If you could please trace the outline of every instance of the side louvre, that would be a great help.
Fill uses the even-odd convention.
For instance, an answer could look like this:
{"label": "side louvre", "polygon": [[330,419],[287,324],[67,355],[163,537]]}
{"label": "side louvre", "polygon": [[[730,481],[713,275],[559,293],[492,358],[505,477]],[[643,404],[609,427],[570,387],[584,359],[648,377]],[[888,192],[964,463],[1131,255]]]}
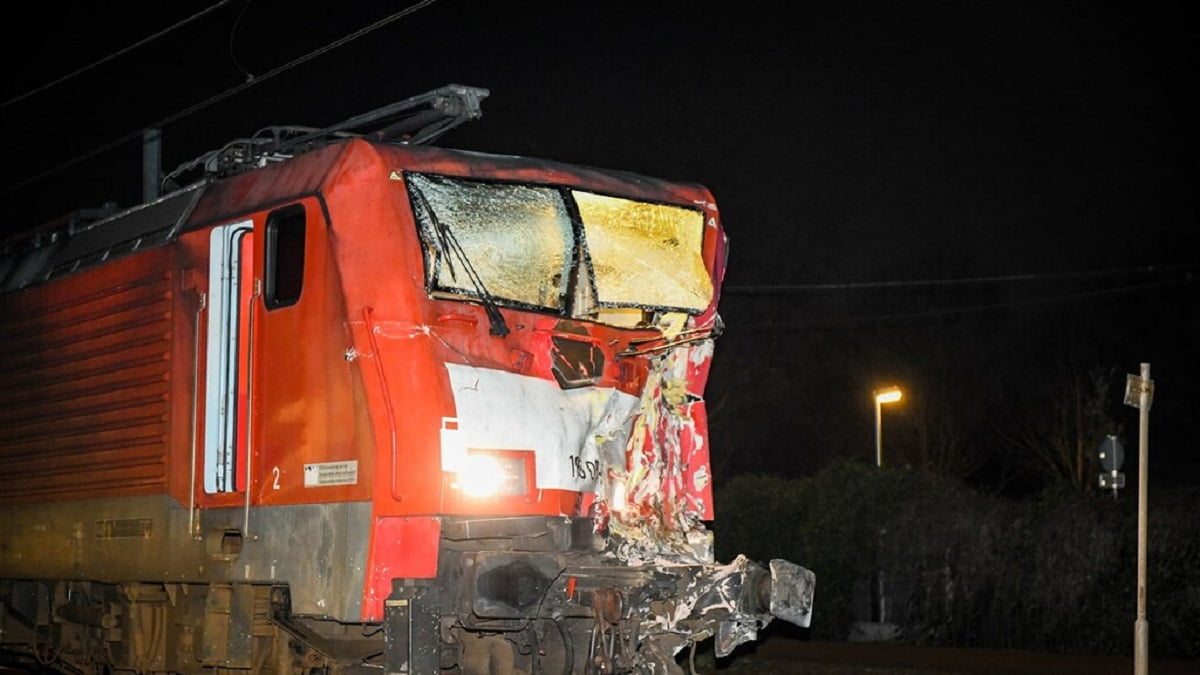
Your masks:
{"label": "side louvre", "polygon": [[167,491],[166,461],[169,415],[173,248],[161,247],[0,298],[0,476],[0,504],[108,496],[153,494]]}

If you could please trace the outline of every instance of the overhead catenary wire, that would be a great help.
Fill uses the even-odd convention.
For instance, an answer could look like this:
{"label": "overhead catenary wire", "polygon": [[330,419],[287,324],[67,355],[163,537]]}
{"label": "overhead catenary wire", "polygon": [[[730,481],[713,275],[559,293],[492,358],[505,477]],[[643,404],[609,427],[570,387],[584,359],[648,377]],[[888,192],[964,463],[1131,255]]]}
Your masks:
{"label": "overhead catenary wire", "polygon": [[757,295],[778,295],[837,290],[868,290],[872,289],[978,285],[993,283],[1024,282],[1033,282],[1125,276],[1125,275],[1166,273],[1200,268],[1200,263],[1186,263],[1182,264],[1154,265],[1120,268],[1108,268],[1068,272],[1011,274],[1005,275],[965,277],[939,279],[895,280],[793,284],[727,285],[722,290],[722,294]]}
{"label": "overhead catenary wire", "polygon": [[737,325],[767,327],[772,331],[784,328],[836,328],[857,325],[976,314],[1090,300],[1108,296],[1136,293],[1193,283],[1197,280],[1193,274],[1187,274],[1182,277],[1082,291],[1046,295],[1002,302],[963,304],[901,312],[879,313],[863,313],[850,316],[834,316],[826,315],[812,319],[796,319],[785,314],[767,321],[741,320]]}
{"label": "overhead catenary wire", "polygon": [[211,13],[234,0],[220,0],[220,1],[170,26],[104,57],[68,73],[60,77],[14,97],[0,104],[0,110],[7,108],[96,68]]}
{"label": "overhead catenary wire", "polygon": [[864,320],[870,321],[885,321],[986,311],[990,311],[1092,299],[1107,296],[1138,292],[1193,282],[1193,277],[1188,277],[1173,279],[1084,291],[1001,302],[954,306],[945,308],[879,315]]}
{"label": "overhead catenary wire", "polygon": [[9,184],[1,191],[0,195],[9,194],[52,175],[87,161],[125,143],[142,138],[143,131],[148,128],[162,128],[212,105],[296,67],[434,3],[437,0],[422,0],[387,16],[358,30],[273,69],[263,75],[251,79],[150,124],[140,126],[135,130],[77,156],[24,179]]}

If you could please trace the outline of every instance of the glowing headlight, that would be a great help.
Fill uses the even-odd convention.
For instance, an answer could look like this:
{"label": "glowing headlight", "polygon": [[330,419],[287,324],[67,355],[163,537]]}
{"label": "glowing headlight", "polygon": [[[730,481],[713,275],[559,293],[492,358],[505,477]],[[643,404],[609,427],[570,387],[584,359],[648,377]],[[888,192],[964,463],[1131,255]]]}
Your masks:
{"label": "glowing headlight", "polygon": [[473,497],[508,497],[524,495],[528,493],[532,453],[526,452],[500,452],[474,451],[469,453],[457,475],[457,484],[464,494]]}

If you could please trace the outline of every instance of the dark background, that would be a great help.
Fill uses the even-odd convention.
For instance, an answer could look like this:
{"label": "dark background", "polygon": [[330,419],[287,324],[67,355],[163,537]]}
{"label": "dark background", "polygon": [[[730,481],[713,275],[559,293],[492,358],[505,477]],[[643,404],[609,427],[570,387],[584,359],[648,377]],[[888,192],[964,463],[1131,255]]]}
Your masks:
{"label": "dark background", "polygon": [[1105,403],[1131,457],[1137,454],[1137,410],[1120,404],[1125,375],[1150,362],[1157,388],[1152,418],[1151,482],[1168,485],[1200,483],[1192,425],[1200,406],[1196,269],[1195,113],[1190,103],[1198,44],[1182,3],[992,2],[900,2],[694,3],[678,2],[213,2],[40,4],[9,17],[1,109],[0,227],[6,235],[79,209],[141,201],[141,128],[162,127],[165,170],[270,124],[323,126],[451,82],[489,88],[482,118],[444,136],[441,145],[546,158],[704,183],[715,193],[732,245],[721,314],[726,319],[709,388],[716,480],[739,473],[809,474],[834,458],[874,459],[872,387],[893,382],[906,388],[906,402],[884,411],[888,460],[918,463],[921,440],[955,432],[961,453],[977,459],[965,477],[992,490],[1039,486],[1011,446],[1029,410],[1052,410],[1061,373],[1107,370],[1111,389]]}

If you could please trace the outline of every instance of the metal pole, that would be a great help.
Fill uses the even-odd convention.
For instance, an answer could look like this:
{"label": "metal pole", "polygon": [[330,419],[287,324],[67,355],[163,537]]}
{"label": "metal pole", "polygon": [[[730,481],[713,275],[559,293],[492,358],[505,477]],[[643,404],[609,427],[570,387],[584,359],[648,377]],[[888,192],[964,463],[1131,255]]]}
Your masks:
{"label": "metal pole", "polygon": [[143,201],[148,202],[157,199],[159,195],[159,183],[161,171],[161,130],[154,128],[148,128],[143,131]]}
{"label": "metal pole", "polygon": [[882,467],[882,454],[881,431],[881,403],[877,394],[874,396],[875,404],[875,426],[876,448],[876,453],[877,467]]}
{"label": "metal pole", "polygon": [[[877,562],[874,572],[872,581],[873,611],[873,621],[882,626],[885,620],[883,581],[883,573]],[[875,407],[875,421],[876,455],[877,467],[882,469],[882,452],[881,431],[882,421],[881,410],[882,404],[879,397],[878,392],[873,392]],[[880,536],[877,546],[877,550],[881,551],[882,543]],[[877,561],[881,552],[877,552]]]}
{"label": "metal pole", "polygon": [[1141,363],[1141,386],[1139,394],[1139,486],[1138,519],[1137,586],[1137,612],[1135,624],[1135,675],[1148,675],[1148,622],[1146,618],[1147,534],[1147,517],[1148,453],[1149,439],[1148,432],[1151,389],[1150,364]]}

